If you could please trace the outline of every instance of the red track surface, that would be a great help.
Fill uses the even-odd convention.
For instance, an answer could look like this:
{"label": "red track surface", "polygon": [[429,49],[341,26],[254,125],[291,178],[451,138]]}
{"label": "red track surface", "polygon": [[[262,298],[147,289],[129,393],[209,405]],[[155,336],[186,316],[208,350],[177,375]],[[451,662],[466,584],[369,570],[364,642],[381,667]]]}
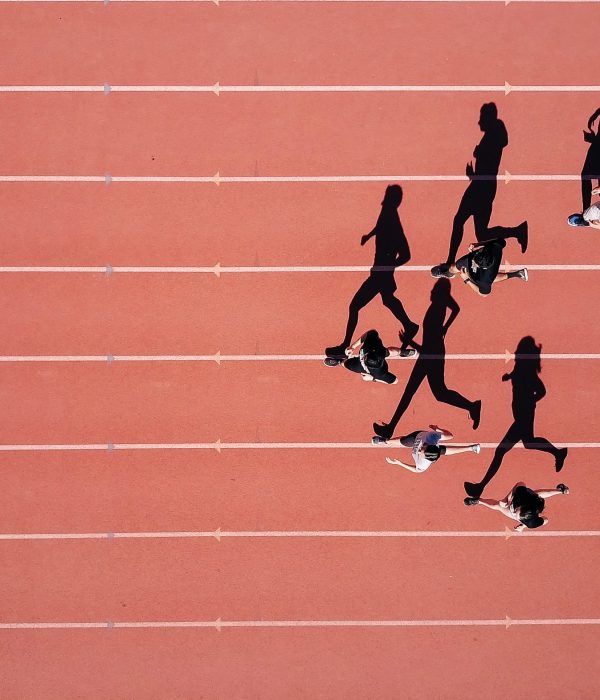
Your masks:
{"label": "red track surface", "polygon": [[[462,626],[372,628],[0,629],[0,696],[9,700],[127,699],[502,698],[525,687],[550,700],[597,698],[599,626],[565,624],[565,620],[598,620],[598,538],[576,534],[599,530],[597,448],[573,447],[558,479],[550,456],[520,449],[510,452],[488,491],[499,498],[521,479],[538,488],[568,482],[571,496],[549,501],[550,531],[573,531],[568,537],[283,537],[0,540],[0,623],[393,620],[464,621]],[[594,5],[450,3],[311,3],[150,4],[26,3],[0,6],[0,85],[461,85],[580,85],[597,84],[597,9]],[[461,175],[480,134],[476,123],[482,102],[494,100],[510,134],[500,173],[578,176],[586,152],[581,131],[599,103],[598,92],[516,93],[131,94],[1,94],[0,175],[225,176]],[[392,449],[297,449],[1,451],[0,534],[256,531],[501,531],[509,522],[486,510],[462,508],[463,481],[482,477],[493,451],[453,458],[416,477],[385,463]],[[375,222],[386,183],[273,183],[247,184],[1,183],[2,266],[369,266],[373,250],[358,243]],[[226,362],[0,363],[0,445],[171,443],[363,443],[369,440],[371,421],[390,418],[415,360],[394,362],[398,386],[373,386],[314,361]],[[368,273],[93,274],[0,272],[0,356],[55,355],[317,354],[343,336],[348,302]],[[483,300],[456,283],[451,290],[462,310],[446,339],[447,353],[500,354],[532,334],[547,353],[595,353],[600,339],[599,271],[533,270],[528,285],[511,281]],[[564,217],[580,205],[579,182],[499,183],[491,224],[530,223],[530,245],[524,259],[513,241],[505,253],[512,264],[553,265],[600,264],[592,233],[567,228]],[[435,401],[424,382],[400,425],[409,431],[433,421],[454,430],[457,440],[497,444],[512,421],[510,385],[500,382],[507,367],[501,359],[447,360],[446,383],[483,404],[482,424],[475,434],[466,413]],[[599,360],[543,360],[547,396],[537,409],[536,432],[556,443],[598,443]],[[405,197],[399,213],[411,247],[411,265],[431,265],[443,257],[464,182],[402,182]],[[426,272],[397,271],[398,294],[415,320],[423,319],[433,281]],[[377,299],[361,312],[359,330],[374,326],[393,345],[398,324]],[[504,618],[560,621],[546,626],[475,626],[468,622]]]}

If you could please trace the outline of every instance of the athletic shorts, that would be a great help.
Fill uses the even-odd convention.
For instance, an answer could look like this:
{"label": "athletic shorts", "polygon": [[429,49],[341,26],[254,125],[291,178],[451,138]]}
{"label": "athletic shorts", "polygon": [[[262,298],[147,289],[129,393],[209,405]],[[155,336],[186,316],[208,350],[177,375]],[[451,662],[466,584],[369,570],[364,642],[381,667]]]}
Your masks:
{"label": "athletic shorts", "polygon": [[[396,380],[396,376],[389,372],[388,367],[386,361],[381,368],[370,368],[368,373],[375,379],[392,385]],[[344,362],[344,366],[351,371],[357,373],[366,374],[366,373],[361,363],[359,358],[350,358]]]}
{"label": "athletic shorts", "polygon": [[418,430],[400,438],[401,444],[406,447],[413,448],[415,444],[418,434],[422,432],[427,432],[422,430],[420,431]]}

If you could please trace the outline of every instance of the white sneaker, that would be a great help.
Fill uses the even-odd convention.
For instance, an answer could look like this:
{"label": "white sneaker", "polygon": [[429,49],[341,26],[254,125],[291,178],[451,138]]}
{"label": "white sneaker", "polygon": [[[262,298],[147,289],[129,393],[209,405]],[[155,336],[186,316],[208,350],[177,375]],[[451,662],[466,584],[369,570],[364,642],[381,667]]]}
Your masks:
{"label": "white sneaker", "polygon": [[521,279],[523,279],[526,283],[528,280],[528,272],[527,268],[523,268],[523,269],[519,271],[519,275]]}
{"label": "white sneaker", "polygon": [[472,451],[479,455],[481,448],[480,444],[476,444],[471,447]]}

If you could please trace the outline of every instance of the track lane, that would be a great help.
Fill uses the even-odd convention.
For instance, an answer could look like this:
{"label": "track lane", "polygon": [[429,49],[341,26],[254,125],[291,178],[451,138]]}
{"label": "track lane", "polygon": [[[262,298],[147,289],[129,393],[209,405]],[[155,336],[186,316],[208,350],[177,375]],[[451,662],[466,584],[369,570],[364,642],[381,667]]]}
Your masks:
{"label": "track lane", "polygon": [[[0,343],[0,355],[72,355],[213,354],[219,350],[224,354],[317,354],[342,340],[350,301],[368,273],[314,274],[223,275],[220,279],[211,274],[182,275],[76,274],[0,274],[0,310],[4,331]],[[548,353],[586,353],[598,351],[588,329],[600,321],[600,309],[589,301],[598,285],[598,271],[571,272],[563,279],[556,272],[532,272],[528,283],[512,279],[498,285],[489,298],[479,297],[455,279],[451,290],[462,311],[445,338],[448,353],[502,353],[507,349],[513,352],[521,337],[532,334]],[[425,272],[396,273],[398,293],[410,316],[421,324],[435,281]],[[378,297],[360,313],[357,334],[375,326],[389,346],[398,343],[399,323]],[[340,373],[330,372],[332,387],[338,384]],[[508,260],[515,265],[522,261],[518,252]],[[199,385],[202,381],[204,368],[196,366]],[[554,324],[560,323],[560,334],[553,333]],[[560,294],[560,313],[555,304]],[[580,316],[585,307],[585,323]],[[36,371],[52,370],[39,366]]]}
{"label": "track lane", "polygon": [[[566,700],[593,699],[599,679],[595,655],[596,628],[556,628],[466,629],[425,630],[413,629],[391,630],[225,630],[220,634],[212,630],[152,630],[0,631],[0,677],[7,692],[26,700],[37,700],[40,694],[49,700],[73,700],[86,694],[91,686],[103,697],[126,698],[135,696],[184,698],[203,693],[209,697],[259,697],[267,699],[326,696],[336,700],[373,693],[379,698],[396,700],[399,686],[406,698],[445,697],[454,700],[479,700],[481,687],[507,687],[517,675],[538,688],[547,686],[549,670],[563,666],[566,648],[579,650],[570,659],[571,679],[559,674],[552,678],[552,690]],[[22,674],[22,659],[28,658],[29,672]]]}
{"label": "track lane", "polygon": [[[218,80],[235,84],[328,84],[465,83],[548,83],[562,80],[597,84],[595,36],[589,6],[572,4],[567,11],[557,5],[522,5],[439,3],[428,5],[355,3],[348,5],[229,3],[217,8],[208,4],[114,4],[107,7],[97,4],[16,6],[2,8],[6,29],[0,36],[7,55],[0,73],[0,84],[54,84],[58,77],[67,84],[107,83],[140,84],[213,84]],[[522,26],[535,22],[535,32],[521,33]],[[577,51],[573,51],[571,37],[577,34]],[[553,65],[552,77],[548,76],[548,65]],[[323,33],[323,26],[337,29]]]}
{"label": "track lane", "polygon": [[[463,480],[476,481],[483,476],[491,457],[491,451],[444,460],[423,475],[414,475],[385,463],[385,455],[410,458],[407,450],[371,449],[337,451],[259,450],[214,452],[182,450],[67,453],[1,453],[5,474],[0,499],[0,533],[46,533],[186,531],[310,530],[501,531],[512,522],[482,508],[464,508]],[[507,454],[501,468],[485,492],[489,498],[501,498],[521,479],[536,488],[554,487],[560,480],[568,484],[572,492],[567,499],[552,498],[548,504],[549,530],[600,530],[600,518],[594,499],[599,487],[596,463],[599,450],[571,450],[562,473],[555,474],[551,456],[517,449]],[[507,544],[511,547],[529,547],[515,535]],[[459,439],[467,437],[468,432],[456,432]],[[289,546],[293,549],[296,539],[288,539]],[[404,540],[394,540],[400,549]]]}
{"label": "track lane", "polygon": [[[3,251],[3,266],[129,265],[134,266],[210,266],[218,262],[225,266],[272,266],[369,265],[372,260],[373,246],[360,247],[360,236],[374,227],[387,183],[276,183],[209,185],[84,184],[0,183],[0,205],[9,242]],[[531,230],[527,255],[523,259],[513,242],[506,251],[510,261],[543,264],[600,264],[600,251],[590,244],[594,234],[569,228],[565,218],[581,207],[579,182],[516,182],[499,183],[490,224],[513,226],[527,219]],[[467,183],[400,182],[405,195],[399,213],[412,253],[411,265],[431,265],[446,254],[453,218]],[[474,131],[471,145],[465,140],[463,159],[455,164],[459,173],[479,136]],[[475,237],[471,220],[465,226],[464,248]],[[582,163],[586,149],[582,139],[576,151]]]}
{"label": "track lane", "polygon": [[[17,94],[4,99],[3,128],[0,139],[3,156],[2,174],[13,175],[212,176],[218,171],[223,175],[302,176],[319,175],[463,175],[464,165],[481,136],[477,123],[482,102],[498,101],[500,118],[506,122],[510,143],[502,165],[514,174],[578,174],[581,168],[582,130],[597,105],[597,94],[562,93],[559,99],[553,94],[512,94],[501,100],[495,93],[443,94],[327,94],[202,95],[112,94],[108,96],[101,94]],[[562,120],[548,122],[558,102]]]}
{"label": "track lane", "polygon": [[[597,586],[587,567],[598,557],[597,542],[582,540],[554,540],[551,547],[541,539],[529,539],[520,547],[504,541],[463,540],[459,542],[406,540],[400,543],[388,540],[362,541],[299,541],[292,544],[283,540],[245,541],[141,541],[1,542],[5,566],[0,574],[3,592],[3,621],[110,621],[252,619],[487,619],[555,617],[595,618]],[[537,596],[524,597],[521,588],[536,579]],[[564,588],[564,561],[570,561],[568,590]],[[490,570],[490,558],[496,563]]]}
{"label": "track lane", "polygon": [[[76,444],[213,443],[219,438],[223,443],[267,442],[368,442],[372,434],[371,421],[390,418],[403,391],[408,373],[399,369],[400,383],[396,386],[367,386],[357,377],[319,365],[304,367],[293,365],[286,368],[228,366],[200,368],[186,363],[160,366],[59,365],[32,370],[25,365],[0,368],[0,378],[6,402],[2,412],[0,443],[12,445]],[[482,399],[483,406],[481,427],[474,433],[467,411],[445,405],[434,405],[429,387],[422,385],[398,429],[412,431],[417,423],[438,422],[453,430],[459,441],[497,442],[512,422],[510,385],[499,381],[505,368],[479,362],[449,364],[446,374],[447,386],[458,389],[470,400]],[[547,361],[542,376],[549,394],[537,408],[537,430],[557,442],[598,442],[599,426],[594,406],[595,386],[600,377],[599,363],[570,364]],[[558,421],[556,413],[561,397],[577,394],[577,410],[564,412]],[[471,456],[474,464],[486,458]],[[335,452],[327,459],[341,459]]]}

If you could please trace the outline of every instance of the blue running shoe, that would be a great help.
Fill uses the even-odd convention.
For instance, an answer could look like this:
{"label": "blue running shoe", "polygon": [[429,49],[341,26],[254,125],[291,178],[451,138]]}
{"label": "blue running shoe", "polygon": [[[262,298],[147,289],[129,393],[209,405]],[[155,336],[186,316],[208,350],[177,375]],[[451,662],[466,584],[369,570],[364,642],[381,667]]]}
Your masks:
{"label": "blue running shoe", "polygon": [[583,218],[582,214],[578,213],[574,213],[568,217],[568,225],[576,227],[585,226],[589,226],[589,223]]}

